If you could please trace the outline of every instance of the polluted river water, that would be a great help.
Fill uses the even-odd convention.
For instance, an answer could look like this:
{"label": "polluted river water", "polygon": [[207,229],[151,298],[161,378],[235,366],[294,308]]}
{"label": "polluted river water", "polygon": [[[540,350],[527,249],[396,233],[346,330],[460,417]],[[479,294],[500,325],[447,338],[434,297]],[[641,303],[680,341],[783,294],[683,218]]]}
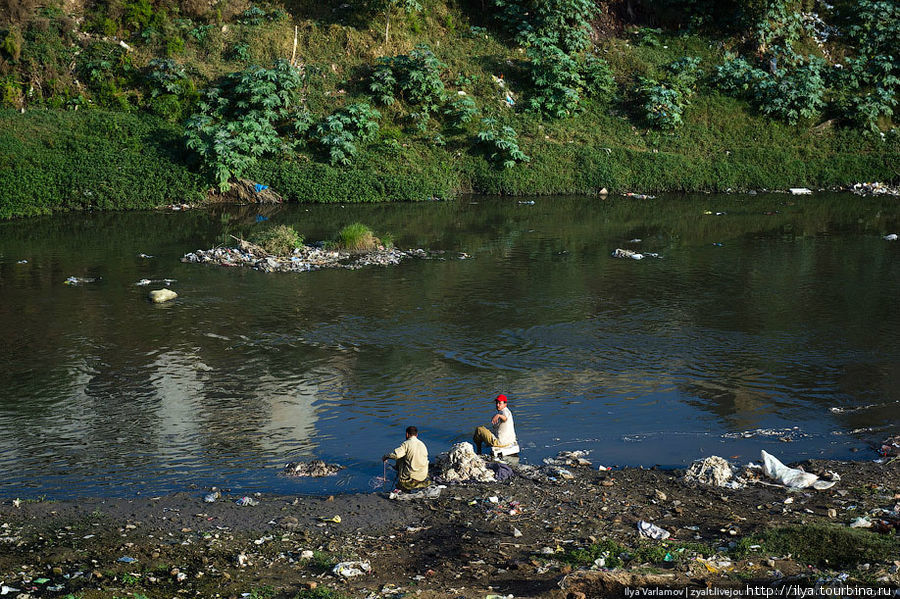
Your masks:
{"label": "polluted river water", "polygon": [[[236,492],[325,493],[368,491],[370,481],[383,473],[380,456],[401,443],[405,426],[416,425],[433,458],[489,421],[497,393],[508,395],[525,462],[536,463],[563,450],[587,449],[594,464],[681,467],[714,453],[741,462],[758,460],[761,448],[787,462],[808,458],[874,459],[870,446],[900,429],[900,316],[900,243],[884,238],[900,230],[898,199],[820,193],[800,198],[785,194],[670,196],[649,200],[615,197],[518,198],[470,197],[421,204],[228,206],[182,211],[70,214],[0,223],[0,496],[25,498],[128,497],[219,486]],[[310,242],[328,239],[353,221],[392,235],[397,247],[443,252],[385,267],[278,274],[181,262],[186,253],[228,245],[262,227],[289,223]],[[301,480],[280,475],[284,463],[320,459],[346,466],[334,477]],[[169,286],[179,298],[159,305],[148,301],[148,291]],[[616,249],[644,253],[644,260],[613,258]]]}

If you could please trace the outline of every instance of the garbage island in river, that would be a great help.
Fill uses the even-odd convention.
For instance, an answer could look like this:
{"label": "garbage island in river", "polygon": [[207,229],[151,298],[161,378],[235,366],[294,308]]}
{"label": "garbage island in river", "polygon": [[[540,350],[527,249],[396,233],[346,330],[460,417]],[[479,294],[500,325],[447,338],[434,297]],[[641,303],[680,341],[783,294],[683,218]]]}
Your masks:
{"label": "garbage island in river", "polygon": [[[199,250],[185,254],[180,261],[187,263],[209,264],[228,267],[244,267],[265,272],[305,272],[328,268],[359,269],[368,266],[382,266],[395,265],[408,258],[431,259],[447,258],[445,252],[420,249],[401,250],[394,247],[378,246],[370,250],[359,252],[337,249],[330,249],[324,245],[302,245],[285,255],[272,254],[261,247],[241,239],[237,239],[238,247],[218,247],[207,250]],[[456,257],[466,259],[468,255],[460,252]]]}
{"label": "garbage island in river", "polygon": [[[789,467],[764,454],[763,464],[742,469],[721,458],[700,460],[687,470],[621,468],[588,460],[585,452],[567,452],[541,465],[514,465],[515,475],[498,482],[465,451],[464,463],[450,455],[435,462],[435,491],[400,502],[389,486],[377,492],[328,496],[274,496],[235,489],[204,490],[154,497],[57,501],[3,499],[0,503],[0,578],[5,596],[18,597],[71,596],[86,599],[105,597],[412,597],[550,597],[560,599],[633,596],[635,589],[687,597],[686,590],[715,594],[784,594],[787,590],[837,594],[872,589],[872,596],[891,596],[900,583],[900,512],[900,460],[890,456],[880,462],[810,461]],[[813,486],[814,478],[835,484]]]}

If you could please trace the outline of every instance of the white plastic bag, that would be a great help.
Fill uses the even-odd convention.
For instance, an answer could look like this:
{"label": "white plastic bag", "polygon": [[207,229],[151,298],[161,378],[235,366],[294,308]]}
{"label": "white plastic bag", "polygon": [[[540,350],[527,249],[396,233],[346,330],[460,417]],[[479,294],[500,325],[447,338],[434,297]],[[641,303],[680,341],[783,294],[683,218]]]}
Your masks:
{"label": "white plastic bag", "polygon": [[820,480],[817,475],[798,469],[791,468],[786,466],[775,457],[762,450],[761,457],[765,474],[769,477],[788,487],[795,488],[807,488],[811,487],[817,490],[823,490],[831,488],[836,482]]}

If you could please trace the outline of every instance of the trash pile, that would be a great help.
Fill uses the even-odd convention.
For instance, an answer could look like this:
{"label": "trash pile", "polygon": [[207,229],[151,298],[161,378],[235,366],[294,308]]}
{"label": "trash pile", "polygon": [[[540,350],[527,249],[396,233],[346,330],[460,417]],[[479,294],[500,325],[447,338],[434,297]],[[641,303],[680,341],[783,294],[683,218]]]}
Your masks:
{"label": "trash pile", "polygon": [[883,457],[895,457],[900,456],[900,435],[886,438],[882,443],[878,453]]}
{"label": "trash pile", "polygon": [[735,475],[734,468],[725,459],[718,456],[711,456],[700,460],[694,461],[682,479],[687,483],[707,485],[732,489],[738,489],[746,486],[746,481],[742,478]]}
{"label": "trash pile", "polygon": [[486,461],[480,456],[476,454],[472,445],[466,441],[453,445],[450,451],[438,455],[435,461],[436,479],[447,483],[476,482],[495,482],[496,478],[493,470],[488,467]]}
{"label": "trash pile", "polygon": [[344,467],[338,464],[329,464],[321,460],[313,460],[308,462],[293,462],[287,463],[284,467],[283,472],[286,476],[299,477],[321,477],[334,475]]}
{"label": "trash pile", "polygon": [[638,252],[627,249],[617,248],[612,252],[611,256],[615,258],[626,259],[641,260],[647,257],[658,258],[660,257],[658,253],[644,252]]}
{"label": "trash pile", "polygon": [[[340,268],[354,270],[369,266],[383,266],[399,264],[402,260],[414,257],[424,259],[430,258],[443,254],[443,252],[431,252],[421,249],[410,249],[405,251],[381,246],[375,250],[363,253],[326,249],[321,246],[304,246],[294,249],[290,255],[271,255],[262,248],[244,240],[239,240],[239,247],[221,247],[187,253],[180,260],[185,263],[210,264],[231,267],[245,267],[265,272],[305,272],[327,268]],[[466,254],[460,252],[459,259],[469,258]]]}
{"label": "trash pile", "polygon": [[885,195],[900,196],[900,187],[894,187],[878,182],[874,182],[872,183],[856,183],[850,187],[850,191],[855,194],[863,196]]}

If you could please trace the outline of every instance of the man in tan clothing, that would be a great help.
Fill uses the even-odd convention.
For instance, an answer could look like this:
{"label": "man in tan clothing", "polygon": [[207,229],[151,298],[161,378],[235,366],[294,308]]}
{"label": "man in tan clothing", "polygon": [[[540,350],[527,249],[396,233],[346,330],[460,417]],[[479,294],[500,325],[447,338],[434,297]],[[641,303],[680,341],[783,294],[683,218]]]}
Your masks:
{"label": "man in tan clothing", "polygon": [[426,487],[430,482],[428,478],[428,455],[426,445],[417,438],[417,427],[409,426],[406,430],[406,440],[390,454],[384,455],[381,460],[396,459],[396,468],[398,472],[398,487],[402,490],[407,492]]}

